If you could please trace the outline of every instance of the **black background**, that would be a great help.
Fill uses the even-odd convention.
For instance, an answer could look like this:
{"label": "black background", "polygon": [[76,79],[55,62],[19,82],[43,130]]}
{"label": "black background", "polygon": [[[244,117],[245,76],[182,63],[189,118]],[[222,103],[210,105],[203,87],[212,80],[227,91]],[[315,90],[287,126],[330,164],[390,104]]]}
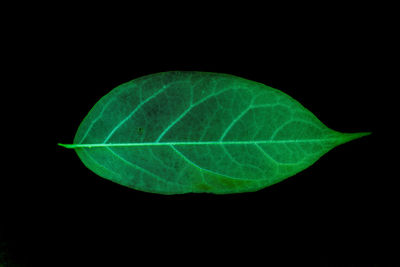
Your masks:
{"label": "black background", "polygon": [[[111,266],[119,266],[118,262],[134,264],[144,260],[149,264],[161,260],[165,264],[187,263],[234,262],[249,265],[258,261],[264,263],[277,256],[281,260],[294,259],[299,262],[304,257],[309,265],[329,266],[333,263],[358,263],[393,262],[396,238],[398,197],[393,183],[394,175],[388,171],[389,159],[380,151],[385,127],[381,116],[386,112],[380,92],[385,90],[382,74],[386,55],[384,40],[386,32],[374,28],[374,20],[341,13],[340,20],[334,15],[323,21],[324,15],[301,24],[281,18],[256,17],[251,25],[241,23],[244,18],[233,16],[232,21],[209,24],[204,18],[197,24],[185,24],[190,15],[173,22],[166,16],[151,27],[143,20],[133,21],[122,31],[110,26],[106,17],[100,25],[94,22],[81,25],[61,24],[48,32],[47,41],[36,55],[35,60],[43,59],[47,71],[41,74],[34,88],[50,97],[38,105],[47,131],[54,134],[42,142],[48,145],[35,148],[34,165],[14,170],[21,175],[8,177],[13,181],[2,188],[5,206],[1,223],[3,259],[21,266],[83,266],[111,260]],[[123,187],[99,177],[85,167],[74,152],[57,146],[58,142],[71,143],[78,125],[94,104],[114,87],[143,75],[170,70],[191,70],[228,73],[263,83],[281,90],[299,101],[329,127],[342,132],[372,131],[372,135],[335,148],[306,170],[280,183],[257,192],[231,195],[190,194],[173,196],[149,194]]]}

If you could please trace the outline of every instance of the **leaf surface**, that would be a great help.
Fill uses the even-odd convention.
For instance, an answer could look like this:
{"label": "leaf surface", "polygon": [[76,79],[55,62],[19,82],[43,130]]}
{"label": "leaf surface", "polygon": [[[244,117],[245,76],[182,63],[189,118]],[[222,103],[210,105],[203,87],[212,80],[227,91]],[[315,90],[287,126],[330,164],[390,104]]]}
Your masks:
{"label": "leaf surface", "polygon": [[73,144],[61,146],[75,149],[82,162],[99,176],[128,187],[143,191],[162,194],[178,194],[192,192],[205,192],[221,194],[255,191],[274,184],[307,168],[332,148],[369,133],[341,133],[330,129],[323,124],[309,111],[291,97],[278,90],[262,84],[231,75],[205,72],[183,72],[173,71],[148,75],[118,86],[98,101],[79,126]]}

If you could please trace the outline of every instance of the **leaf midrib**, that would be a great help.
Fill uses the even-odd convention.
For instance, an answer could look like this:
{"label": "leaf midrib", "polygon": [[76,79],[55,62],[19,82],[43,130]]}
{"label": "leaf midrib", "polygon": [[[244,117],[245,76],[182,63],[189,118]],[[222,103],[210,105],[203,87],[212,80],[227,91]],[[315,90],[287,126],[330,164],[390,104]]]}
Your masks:
{"label": "leaf midrib", "polygon": [[131,143],[113,143],[91,144],[58,144],[68,148],[93,147],[122,147],[145,146],[169,146],[192,145],[239,145],[262,144],[275,144],[298,143],[310,143],[330,141],[338,141],[344,138],[325,138],[323,139],[308,139],[286,140],[270,140],[248,141],[201,141],[179,142],[153,142]]}

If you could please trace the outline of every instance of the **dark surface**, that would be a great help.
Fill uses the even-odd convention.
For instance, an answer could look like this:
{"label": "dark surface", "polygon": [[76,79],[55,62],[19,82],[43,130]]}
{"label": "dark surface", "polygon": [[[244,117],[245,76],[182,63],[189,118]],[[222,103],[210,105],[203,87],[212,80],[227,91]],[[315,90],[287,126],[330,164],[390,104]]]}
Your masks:
{"label": "dark surface", "polygon": [[[43,120],[54,134],[49,143],[50,153],[36,153],[35,163],[28,167],[15,169],[24,179],[14,179],[6,186],[1,188],[4,208],[0,223],[1,229],[0,260],[12,262],[13,266],[94,266],[96,261],[103,263],[111,259],[110,266],[129,266],[142,260],[151,263],[160,260],[165,263],[226,263],[231,259],[248,267],[257,262],[267,263],[271,257],[300,260],[305,256],[309,265],[334,266],[328,264],[373,263],[389,263],[395,260],[398,220],[395,215],[398,205],[397,188],[393,186],[394,174],[389,172],[387,155],[380,151],[386,126],[381,116],[386,113],[383,98],[377,91],[384,90],[379,75],[381,58],[372,52],[376,47],[367,30],[358,29],[356,34],[346,25],[328,25],[307,34],[300,29],[273,36],[259,30],[238,29],[231,33],[226,28],[201,34],[202,27],[187,31],[171,26],[157,32],[132,32],[105,36],[100,32],[69,30],[69,26],[65,26],[65,34],[56,37],[50,50],[49,73],[52,81],[48,111]],[[120,84],[144,75],[167,70],[191,70],[228,73],[263,83],[283,91],[300,102],[329,127],[342,132],[372,131],[371,135],[336,148],[324,156],[311,167],[295,176],[258,192],[233,195],[218,195],[196,194],[165,196],[139,192],[110,182],[97,176],[85,167],[73,151],[56,146],[57,142],[68,143],[72,142],[76,129],[86,114],[101,97]],[[21,174],[29,170],[29,175]]]}

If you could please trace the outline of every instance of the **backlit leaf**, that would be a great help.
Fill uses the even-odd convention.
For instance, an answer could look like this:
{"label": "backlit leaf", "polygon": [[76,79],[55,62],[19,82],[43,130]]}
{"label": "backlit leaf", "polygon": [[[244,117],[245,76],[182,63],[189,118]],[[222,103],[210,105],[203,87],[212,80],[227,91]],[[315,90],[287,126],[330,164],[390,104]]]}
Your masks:
{"label": "backlit leaf", "polygon": [[369,133],[342,133],[329,129],[310,112],[294,99],[280,91],[259,83],[230,75],[204,72],[181,72],[175,71],[148,75],[118,86],[98,101],[79,126],[73,144],[61,145],[68,148],[74,148],[84,164],[99,176],[128,187],[143,191],[162,194],[178,194],[192,192],[206,192],[220,194],[255,191],[274,184],[299,172],[310,166],[324,154],[336,146],[368,134]]}

